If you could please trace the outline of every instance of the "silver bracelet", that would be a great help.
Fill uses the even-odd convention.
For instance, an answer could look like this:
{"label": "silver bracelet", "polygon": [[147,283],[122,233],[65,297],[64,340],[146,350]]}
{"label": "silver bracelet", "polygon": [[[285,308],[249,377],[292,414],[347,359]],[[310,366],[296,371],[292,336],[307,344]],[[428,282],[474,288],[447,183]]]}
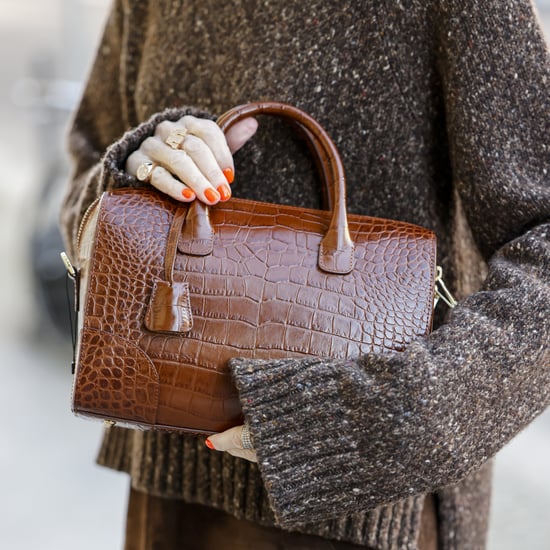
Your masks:
{"label": "silver bracelet", "polygon": [[242,448],[246,450],[252,450],[253,446],[250,438],[250,434],[249,425],[245,424],[242,429],[241,434],[241,436]]}

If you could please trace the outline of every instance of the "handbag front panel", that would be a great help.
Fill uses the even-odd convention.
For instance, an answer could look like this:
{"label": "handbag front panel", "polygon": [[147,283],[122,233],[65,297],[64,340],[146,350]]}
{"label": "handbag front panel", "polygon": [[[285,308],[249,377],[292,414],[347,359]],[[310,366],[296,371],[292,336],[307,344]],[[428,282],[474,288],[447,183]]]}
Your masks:
{"label": "handbag front panel", "polygon": [[[111,417],[147,425],[204,432],[219,431],[241,422],[240,404],[226,362],[235,357],[270,359],[297,356],[352,358],[370,352],[402,351],[412,340],[428,335],[432,317],[435,271],[435,240],[432,232],[410,224],[361,216],[350,216],[349,227],[355,246],[356,269],[346,275],[325,274],[317,265],[319,245],[331,219],[328,212],[234,199],[210,209],[210,219],[214,231],[212,252],[206,255],[176,254],[172,284],[185,290],[174,294],[189,307],[182,332],[151,331],[144,326],[154,286],[165,279],[165,253],[172,220],[180,205],[152,191],[122,190],[107,194],[103,201],[84,313],[84,335],[78,369],[84,369],[84,364],[97,364],[94,371],[103,381],[96,384],[80,384],[80,394],[95,395],[86,405],[101,417],[100,409],[111,409]],[[181,308],[172,308],[170,315],[177,315]],[[81,396],[79,408],[87,400]]]}

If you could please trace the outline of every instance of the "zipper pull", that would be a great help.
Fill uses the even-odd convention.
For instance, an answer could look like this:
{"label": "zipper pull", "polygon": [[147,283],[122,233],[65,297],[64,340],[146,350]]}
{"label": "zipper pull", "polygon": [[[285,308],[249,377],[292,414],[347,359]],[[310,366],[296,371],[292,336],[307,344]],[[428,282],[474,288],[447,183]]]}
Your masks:
{"label": "zipper pull", "polygon": [[74,320],[69,295],[68,279],[66,279],[66,294],[70,327],[71,329],[72,352],[71,373],[74,374],[76,366],[76,342],[78,327],[79,295],[79,272],[72,264],[68,256],[65,252],[61,252],[60,255],[68,273],[68,277],[74,282]]}
{"label": "zipper pull", "polygon": [[445,284],[442,277],[443,275],[442,266],[436,266],[435,290],[434,303],[434,309],[440,299],[450,308],[454,308],[457,304],[456,300]]}
{"label": "zipper pull", "polygon": [[65,252],[60,252],[60,256],[67,270],[69,275],[74,281],[75,277],[76,279],[77,273],[70,260],[68,256]]}

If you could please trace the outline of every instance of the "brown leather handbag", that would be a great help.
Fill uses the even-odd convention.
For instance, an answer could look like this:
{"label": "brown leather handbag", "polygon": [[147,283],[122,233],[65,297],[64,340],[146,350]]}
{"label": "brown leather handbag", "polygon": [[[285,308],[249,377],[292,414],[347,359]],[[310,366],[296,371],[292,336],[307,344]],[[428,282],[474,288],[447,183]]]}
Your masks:
{"label": "brown leather handbag", "polygon": [[434,234],[425,228],[398,221],[346,214],[344,169],[334,144],[318,123],[299,109],[279,103],[260,103],[236,107],[218,120],[224,131],[243,118],[268,113],[288,120],[309,144],[327,191],[330,210],[324,211],[238,199],[208,207],[196,200],[190,205],[180,203],[150,188],[108,191],[90,207],[83,220],[78,242],[79,258],[80,307],[76,373],[74,378],[73,409],[75,413],[135,427],[202,433],[218,432],[242,422],[241,406],[227,364],[232,357],[272,359],[310,356],[352,358],[366,353],[403,350],[412,340],[426,336],[431,328],[436,276],[436,246]]}

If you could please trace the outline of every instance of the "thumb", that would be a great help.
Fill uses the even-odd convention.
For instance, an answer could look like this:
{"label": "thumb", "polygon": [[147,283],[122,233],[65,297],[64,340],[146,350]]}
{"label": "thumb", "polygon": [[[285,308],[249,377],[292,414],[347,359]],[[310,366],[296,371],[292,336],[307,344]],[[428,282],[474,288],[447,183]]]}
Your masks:
{"label": "thumb", "polygon": [[241,425],[229,429],[223,432],[211,435],[206,439],[205,443],[210,449],[218,451],[224,451],[234,456],[242,458],[252,462],[256,462],[258,461],[256,453],[253,449],[243,449],[242,444],[242,434],[243,426]]}
{"label": "thumb", "polygon": [[241,437],[243,426],[241,425],[229,429],[223,432],[211,435],[207,438],[211,443],[216,451],[226,451],[242,447],[241,441]]}
{"label": "thumb", "polygon": [[226,134],[226,139],[232,154],[239,150],[255,133],[258,127],[258,123],[256,119],[252,117],[249,117],[237,123],[228,130]]}

